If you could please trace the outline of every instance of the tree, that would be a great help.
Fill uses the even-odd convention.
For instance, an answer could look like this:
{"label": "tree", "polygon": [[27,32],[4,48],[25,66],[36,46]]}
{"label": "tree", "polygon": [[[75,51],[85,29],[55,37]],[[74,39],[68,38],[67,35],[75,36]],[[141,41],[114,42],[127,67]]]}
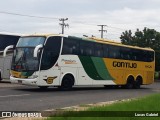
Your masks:
{"label": "tree", "polygon": [[123,44],[135,46],[144,47],[149,47],[155,50],[155,63],[156,71],[160,71],[160,33],[153,29],[150,29],[145,27],[143,30],[144,31],[140,31],[138,28],[134,35],[133,36],[131,30],[123,32],[120,38],[121,39],[121,43]]}
{"label": "tree", "polygon": [[133,46],[133,41],[134,43],[131,30],[130,30],[128,31],[123,32],[120,38],[122,43],[122,44],[131,45],[132,44]]}

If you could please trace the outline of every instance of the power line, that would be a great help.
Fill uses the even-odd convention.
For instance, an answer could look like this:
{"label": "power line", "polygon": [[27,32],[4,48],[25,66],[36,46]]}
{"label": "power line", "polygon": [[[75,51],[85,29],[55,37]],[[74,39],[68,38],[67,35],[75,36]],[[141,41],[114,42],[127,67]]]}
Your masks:
{"label": "power line", "polygon": [[116,29],[123,30],[127,30],[125,29],[116,27],[108,26],[107,27]]}
{"label": "power line", "polygon": [[[53,17],[49,17],[39,16],[29,15],[16,13],[3,11],[0,11],[0,13],[5,14],[13,15],[25,17],[31,17],[35,18],[48,19],[57,19],[57,20],[60,18]],[[89,24],[79,21],[72,21],[74,22],[85,25],[95,26],[95,24]],[[108,27],[118,29],[124,30],[124,29],[110,26],[106,26]]]}
{"label": "power line", "polygon": [[[43,19],[57,19],[57,20],[60,18],[56,17],[51,17],[37,16],[32,15],[22,14],[16,13],[4,11],[0,11],[1,14],[6,14],[19,16],[26,17],[38,18]],[[95,26],[95,24],[89,24],[79,21],[72,21],[74,22],[85,25]],[[110,26],[106,26],[109,28],[117,29],[121,30],[125,30],[127,29],[121,28]],[[144,26],[143,24],[142,26]],[[146,25],[145,24],[145,26],[146,26]],[[150,26],[151,26],[151,25],[150,24]]]}
{"label": "power line", "polygon": [[[0,11],[1,14],[6,14],[19,16],[26,17],[38,18],[43,19],[53,19],[51,20],[55,19],[58,20],[58,19],[63,22],[59,24],[62,26],[62,33],[64,33],[64,27],[68,27],[70,25],[63,23],[67,20],[68,20],[68,18],[66,19],[62,18],[60,19],[56,17],[51,17],[37,16],[24,14],[14,13],[12,12]],[[109,28],[112,28],[122,30],[126,30],[121,28],[115,27],[104,25],[99,25],[97,26],[101,26],[101,30],[98,30],[101,32],[101,36],[103,39],[103,33],[108,31],[106,30],[102,29],[106,26]],[[88,24],[83,21],[72,21],[74,22],[85,25],[94,26],[96,25],[91,23]]]}
{"label": "power line", "polygon": [[66,24],[65,21],[69,19],[68,18],[64,18],[66,19],[62,18],[58,20],[63,22],[62,23],[58,23],[62,26],[62,34],[64,34],[64,27],[69,27],[69,24]]}
{"label": "power line", "polygon": [[10,12],[0,11],[0,13],[5,14],[13,15],[27,17],[37,18],[46,19],[58,19],[60,18],[52,17],[46,17],[40,16],[28,15],[24,14],[14,13]]}
{"label": "power line", "polygon": [[[79,21],[72,21],[72,22],[84,25],[93,26],[97,25],[96,24],[83,22]],[[116,27],[105,25],[109,28],[111,28],[119,30],[123,30],[123,31],[127,29]]]}

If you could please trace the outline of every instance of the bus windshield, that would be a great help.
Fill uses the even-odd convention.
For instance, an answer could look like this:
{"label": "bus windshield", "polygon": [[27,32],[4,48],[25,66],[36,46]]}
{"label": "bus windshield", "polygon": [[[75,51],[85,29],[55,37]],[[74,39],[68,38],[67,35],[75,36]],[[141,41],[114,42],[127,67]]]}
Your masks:
{"label": "bus windshield", "polygon": [[35,47],[40,44],[44,44],[45,38],[46,37],[21,37],[19,40],[18,45],[17,43],[17,47],[27,47],[25,46],[30,47]]}
{"label": "bus windshield", "polygon": [[36,46],[40,44],[44,44],[45,38],[46,37],[21,37],[17,45],[15,50],[14,51],[12,63],[11,69],[17,71],[22,71],[20,72],[29,71],[34,71],[38,70],[39,66],[39,62],[41,50],[38,54],[38,57],[33,57],[34,50]]}
{"label": "bus windshield", "polygon": [[12,62],[12,66],[11,68],[12,70],[21,71],[26,71],[30,70],[33,71],[38,70],[39,62],[39,56],[38,58],[34,58],[33,56],[34,48],[16,48],[16,51],[15,49]]}

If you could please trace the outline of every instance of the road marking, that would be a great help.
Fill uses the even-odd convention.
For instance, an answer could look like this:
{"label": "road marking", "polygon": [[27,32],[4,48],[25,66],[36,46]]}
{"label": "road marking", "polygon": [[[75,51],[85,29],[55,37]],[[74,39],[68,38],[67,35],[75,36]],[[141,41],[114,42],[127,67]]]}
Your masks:
{"label": "road marking", "polygon": [[0,98],[9,97],[16,97],[27,96],[31,94],[21,94],[19,95],[12,95],[0,96]]}

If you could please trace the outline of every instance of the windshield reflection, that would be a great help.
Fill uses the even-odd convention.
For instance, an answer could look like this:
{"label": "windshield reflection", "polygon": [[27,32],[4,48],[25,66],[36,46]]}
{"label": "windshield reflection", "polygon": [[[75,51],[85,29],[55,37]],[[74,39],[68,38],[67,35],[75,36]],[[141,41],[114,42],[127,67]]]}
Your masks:
{"label": "windshield reflection", "polygon": [[34,48],[16,48],[16,51],[15,49],[13,58],[12,62],[12,66],[11,69],[13,70],[20,71],[24,71],[33,70],[35,70],[33,71],[38,70],[39,64],[39,56],[36,58],[33,57]]}

